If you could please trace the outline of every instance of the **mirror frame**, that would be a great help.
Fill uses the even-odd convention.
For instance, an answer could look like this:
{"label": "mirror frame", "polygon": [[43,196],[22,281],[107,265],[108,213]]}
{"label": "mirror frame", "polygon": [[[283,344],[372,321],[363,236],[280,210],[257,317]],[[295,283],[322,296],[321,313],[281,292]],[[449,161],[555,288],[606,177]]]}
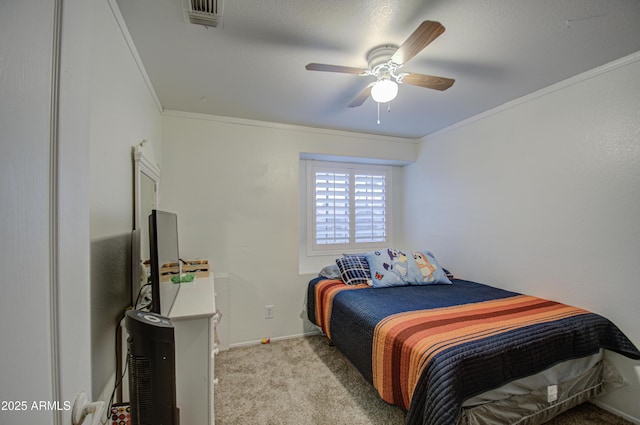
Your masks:
{"label": "mirror frame", "polygon": [[144,223],[144,217],[140,216],[142,212],[141,207],[141,188],[143,175],[151,179],[154,184],[154,196],[156,208],[159,204],[159,187],[161,175],[160,169],[144,152],[143,148],[146,141],[142,141],[139,145],[133,147],[132,152],[134,175],[134,191],[133,220],[133,228],[131,238],[131,303],[134,308],[140,286],[140,281],[142,272],[141,267],[142,246],[141,235],[141,227]]}
{"label": "mirror frame", "polygon": [[133,151],[134,171],[134,230],[140,229],[142,223],[141,210],[141,186],[142,174],[143,174],[150,178],[154,183],[154,195],[156,207],[159,203],[159,186],[161,175],[159,167],[152,162],[143,152],[143,146],[145,142],[144,142],[134,147]]}

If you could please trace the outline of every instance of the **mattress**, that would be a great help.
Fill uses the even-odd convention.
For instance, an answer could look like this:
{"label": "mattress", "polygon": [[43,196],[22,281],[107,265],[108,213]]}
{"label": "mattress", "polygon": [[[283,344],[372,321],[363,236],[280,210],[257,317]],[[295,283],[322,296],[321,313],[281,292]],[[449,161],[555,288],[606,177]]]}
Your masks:
{"label": "mattress", "polygon": [[603,350],[599,350],[597,353],[576,359],[571,359],[557,364],[534,375],[529,376],[509,382],[501,386],[470,398],[465,401],[462,406],[467,408],[510,398],[517,396],[526,395],[540,388],[547,388],[548,386],[571,380],[580,376],[595,367],[598,363],[603,362]]}
{"label": "mattress", "polygon": [[493,390],[465,402],[456,425],[538,425],[546,422],[557,415],[579,404],[597,397],[625,384],[621,375],[603,359],[600,353],[580,359],[569,360],[537,374],[510,383],[498,389]]}

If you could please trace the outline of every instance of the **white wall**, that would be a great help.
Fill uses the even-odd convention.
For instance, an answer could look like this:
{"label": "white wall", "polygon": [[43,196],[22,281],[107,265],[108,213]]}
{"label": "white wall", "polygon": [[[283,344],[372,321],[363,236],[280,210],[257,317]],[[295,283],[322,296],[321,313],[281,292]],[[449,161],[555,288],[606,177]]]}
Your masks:
{"label": "white wall", "polygon": [[91,66],[90,155],[90,193],[91,283],[92,376],[93,398],[99,397],[107,385],[111,386],[115,368],[114,334],[118,319],[130,302],[131,256],[131,232],[133,228],[133,174],[132,147],[147,139],[145,149],[161,159],[161,123],[160,108],[129,48],[126,27],[123,33],[118,20],[119,14],[114,1],[92,0],[93,6],[92,26],[93,30]]}
{"label": "white wall", "polygon": [[[56,293],[52,294],[58,317],[52,317],[53,324],[58,327],[59,334],[57,366],[63,400],[73,402],[81,390],[90,396],[91,372],[90,343],[91,330],[88,322],[91,313],[89,280],[90,270],[89,239],[89,139],[90,129],[89,111],[91,102],[90,83],[90,60],[93,29],[88,18],[91,14],[92,6],[89,2],[81,0],[58,0],[62,14],[61,20],[60,81],[57,156],[54,168],[57,172],[50,184],[59,186],[52,195],[58,198],[55,213],[57,221],[57,240],[51,244],[52,256],[58,260]],[[63,419],[53,423],[67,424],[71,422],[71,410],[58,413]],[[41,378],[37,377],[34,382],[39,382]]]}
{"label": "white wall", "polygon": [[[407,242],[433,250],[443,264],[462,277],[572,304],[600,313],[614,322],[640,347],[639,309],[640,291],[640,96],[640,57],[639,53],[496,109],[423,140],[417,163],[405,168],[405,225]],[[625,373],[630,385],[601,400],[640,421],[640,363],[611,356]]]}
{"label": "white wall", "polygon": [[149,88],[120,28],[123,23],[117,21],[109,3],[104,0],[93,0],[93,20],[94,34],[92,50],[91,101],[91,237],[95,239],[131,231],[133,227],[133,174],[132,147],[147,139],[145,148],[155,155],[156,161],[161,162],[161,123],[160,106],[156,103],[155,94]]}
{"label": "white wall", "polygon": [[[264,337],[280,337],[300,334],[310,330],[304,326],[303,307],[309,275],[300,275],[298,255],[299,237],[298,231],[299,159],[301,152],[341,155],[356,157],[368,156],[405,161],[415,160],[416,142],[350,133],[328,131],[239,120],[223,120],[212,117],[173,113],[163,115],[163,175],[161,185],[162,208],[178,213],[180,255],[185,259],[202,258],[209,259],[216,273],[228,275],[225,279],[215,279],[218,286],[218,306],[224,315],[220,327],[228,326],[228,341],[221,335],[223,346],[259,340]],[[275,305],[274,319],[264,319],[264,305]]]}

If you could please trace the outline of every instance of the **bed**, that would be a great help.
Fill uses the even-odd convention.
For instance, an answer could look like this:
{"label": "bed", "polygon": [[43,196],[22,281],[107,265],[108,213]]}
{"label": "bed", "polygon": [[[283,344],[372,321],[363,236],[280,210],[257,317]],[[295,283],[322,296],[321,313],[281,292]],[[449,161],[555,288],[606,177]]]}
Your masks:
{"label": "bed", "polygon": [[319,277],[308,282],[307,315],[375,388],[382,399],[407,411],[406,424],[440,425],[509,423],[530,424],[541,423],[577,404],[599,395],[610,385],[620,384],[621,379],[602,359],[602,350],[611,350],[633,359],[640,359],[640,352],[613,323],[599,315],[571,306],[496,288],[480,283],[452,278],[450,284],[400,285],[373,287],[366,283],[348,282],[343,279]]}

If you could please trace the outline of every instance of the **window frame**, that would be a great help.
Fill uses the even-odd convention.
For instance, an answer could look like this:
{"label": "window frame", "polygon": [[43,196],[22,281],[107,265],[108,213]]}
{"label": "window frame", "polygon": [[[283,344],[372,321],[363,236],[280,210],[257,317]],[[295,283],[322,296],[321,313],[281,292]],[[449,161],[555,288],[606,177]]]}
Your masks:
{"label": "window frame", "polygon": [[[392,231],[392,205],[391,201],[392,195],[391,191],[392,185],[392,167],[388,165],[366,164],[346,162],[335,162],[312,160],[306,160],[307,177],[306,181],[307,189],[307,256],[342,254],[347,253],[363,253],[391,245]],[[355,197],[349,196],[349,215],[351,224],[349,235],[350,243],[326,244],[316,244],[316,186],[315,182],[316,170],[334,172],[349,172],[349,181],[350,193],[354,193],[353,191],[356,173],[363,174],[385,175],[385,197],[384,201],[385,215],[385,236],[384,241],[376,242],[355,242]]]}

